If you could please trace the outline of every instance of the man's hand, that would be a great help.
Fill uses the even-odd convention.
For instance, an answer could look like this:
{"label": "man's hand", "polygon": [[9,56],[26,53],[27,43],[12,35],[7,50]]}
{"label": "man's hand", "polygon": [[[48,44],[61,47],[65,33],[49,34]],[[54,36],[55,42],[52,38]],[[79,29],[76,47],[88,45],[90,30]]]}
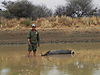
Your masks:
{"label": "man's hand", "polygon": [[29,45],[32,45],[30,44],[32,43],[28,42]]}
{"label": "man's hand", "polygon": [[39,42],[38,44],[38,48],[40,46]]}
{"label": "man's hand", "polygon": [[28,44],[31,45],[30,39],[28,39]]}

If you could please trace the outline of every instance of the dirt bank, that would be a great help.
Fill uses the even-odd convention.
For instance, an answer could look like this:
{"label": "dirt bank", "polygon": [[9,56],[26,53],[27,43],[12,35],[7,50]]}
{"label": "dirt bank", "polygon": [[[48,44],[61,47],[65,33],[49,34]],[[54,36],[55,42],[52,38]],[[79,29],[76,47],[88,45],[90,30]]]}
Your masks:
{"label": "dirt bank", "polygon": [[[37,29],[40,33],[40,42],[43,43],[66,43],[81,42],[100,42],[100,31],[98,30],[93,29],[95,30],[88,30],[90,29],[82,31],[81,29],[81,31],[77,29],[75,30],[72,29],[71,31],[71,27],[69,30],[68,28],[66,29],[62,28],[64,29]],[[10,31],[8,30],[4,31],[0,31],[0,42],[1,46],[3,44],[26,44],[27,42],[27,34],[29,30],[30,29],[25,29],[27,30],[20,30]]]}

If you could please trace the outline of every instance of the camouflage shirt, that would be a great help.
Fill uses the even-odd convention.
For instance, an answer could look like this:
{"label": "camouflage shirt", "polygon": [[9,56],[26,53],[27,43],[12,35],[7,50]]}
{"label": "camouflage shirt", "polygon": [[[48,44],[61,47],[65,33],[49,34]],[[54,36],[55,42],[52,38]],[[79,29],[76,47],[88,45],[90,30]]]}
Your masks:
{"label": "camouflage shirt", "polygon": [[30,39],[30,42],[34,44],[35,43],[39,43],[39,33],[36,29],[35,31],[30,30],[27,36],[28,39]]}

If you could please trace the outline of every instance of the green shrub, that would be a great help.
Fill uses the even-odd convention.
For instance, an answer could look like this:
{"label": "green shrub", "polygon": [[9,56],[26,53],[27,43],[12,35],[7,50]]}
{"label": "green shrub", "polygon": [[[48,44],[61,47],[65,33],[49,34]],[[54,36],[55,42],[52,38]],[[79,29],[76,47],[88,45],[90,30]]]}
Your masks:
{"label": "green shrub", "polygon": [[21,24],[25,25],[26,26],[30,26],[32,21],[31,19],[26,19],[22,21],[21,20]]}

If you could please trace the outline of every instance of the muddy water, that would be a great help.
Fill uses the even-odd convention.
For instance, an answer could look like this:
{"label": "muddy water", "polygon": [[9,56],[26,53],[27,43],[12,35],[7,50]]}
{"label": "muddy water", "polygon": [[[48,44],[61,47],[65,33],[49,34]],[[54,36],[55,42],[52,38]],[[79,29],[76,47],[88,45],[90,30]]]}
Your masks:
{"label": "muddy water", "polygon": [[[100,43],[71,43],[67,44],[41,44],[41,45],[38,49],[37,56],[35,57],[27,57],[27,45],[0,45],[0,75],[100,75]],[[59,55],[43,57],[40,56],[41,53],[44,53],[49,50],[55,50],[58,49],[71,49],[75,51],[75,55]]]}

